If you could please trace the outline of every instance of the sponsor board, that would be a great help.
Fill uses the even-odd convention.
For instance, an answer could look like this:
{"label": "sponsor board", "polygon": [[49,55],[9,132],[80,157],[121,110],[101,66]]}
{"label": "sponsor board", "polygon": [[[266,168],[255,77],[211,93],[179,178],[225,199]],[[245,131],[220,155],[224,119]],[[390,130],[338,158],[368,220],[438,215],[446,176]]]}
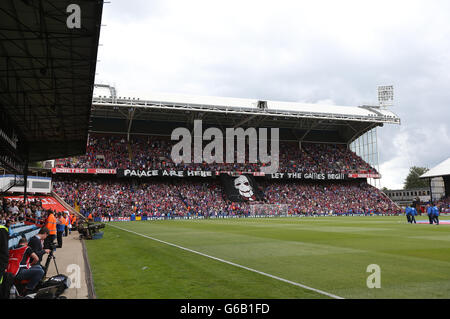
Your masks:
{"label": "sponsor board", "polygon": [[116,169],[93,168],[52,168],[52,173],[55,174],[61,173],[78,174],[116,174]]}
{"label": "sponsor board", "polygon": [[377,179],[381,178],[381,176],[380,174],[364,173],[350,173],[352,174],[348,174],[348,178],[370,178]]}

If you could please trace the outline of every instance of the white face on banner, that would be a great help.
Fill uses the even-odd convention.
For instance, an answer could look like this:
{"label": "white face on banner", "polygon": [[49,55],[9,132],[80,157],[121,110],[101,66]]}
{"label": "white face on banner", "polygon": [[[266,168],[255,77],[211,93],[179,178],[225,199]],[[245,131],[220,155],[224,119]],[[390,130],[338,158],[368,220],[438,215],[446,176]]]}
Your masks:
{"label": "white face on banner", "polygon": [[243,175],[240,176],[234,180],[234,184],[235,188],[239,190],[240,195],[244,197],[248,200],[253,200],[252,197],[254,195],[252,187],[247,177]]}

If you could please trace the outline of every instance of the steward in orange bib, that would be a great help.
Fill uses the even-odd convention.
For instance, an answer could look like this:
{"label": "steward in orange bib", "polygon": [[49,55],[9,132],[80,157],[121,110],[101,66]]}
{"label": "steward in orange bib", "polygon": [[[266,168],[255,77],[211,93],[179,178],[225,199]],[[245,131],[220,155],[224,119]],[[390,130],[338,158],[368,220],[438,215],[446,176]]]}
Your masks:
{"label": "steward in orange bib", "polygon": [[49,230],[49,235],[46,239],[44,243],[44,249],[52,249],[51,245],[54,241],[56,238],[57,230],[56,228],[57,222],[56,218],[51,210],[48,210],[48,215],[45,227]]}
{"label": "steward in orange bib", "polygon": [[92,213],[89,213],[88,218],[87,217],[88,221],[93,221],[93,218]]}
{"label": "steward in orange bib", "polygon": [[77,218],[75,214],[72,214],[71,216],[71,220],[72,228],[75,227],[76,227]]}

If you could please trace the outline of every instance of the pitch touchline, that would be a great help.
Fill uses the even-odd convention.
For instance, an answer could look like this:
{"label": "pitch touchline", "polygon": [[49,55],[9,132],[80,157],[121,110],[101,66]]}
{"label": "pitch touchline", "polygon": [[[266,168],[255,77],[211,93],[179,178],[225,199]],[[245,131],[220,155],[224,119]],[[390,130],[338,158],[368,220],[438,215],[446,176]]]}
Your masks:
{"label": "pitch touchline", "polygon": [[156,241],[190,252],[212,259],[218,261],[256,273],[287,283],[324,295],[328,296],[335,299],[344,299],[344,298],[321,290],[317,289],[298,283],[276,276],[263,272],[235,263],[216,257],[205,254],[191,249],[187,248],[171,243],[155,238],[148,236],[129,230],[116,226],[110,224],[108,225],[143,237]]}

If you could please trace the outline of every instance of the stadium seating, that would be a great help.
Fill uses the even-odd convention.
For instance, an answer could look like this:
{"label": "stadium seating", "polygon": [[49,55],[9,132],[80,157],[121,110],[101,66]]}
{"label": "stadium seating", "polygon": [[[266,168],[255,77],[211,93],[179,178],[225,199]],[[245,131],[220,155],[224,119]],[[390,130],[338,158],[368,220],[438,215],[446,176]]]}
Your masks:
{"label": "stadium seating", "polygon": [[[200,182],[186,179],[174,181],[152,179],[152,182],[130,181],[113,179],[82,179],[58,176],[54,178],[54,191],[72,206],[78,205],[83,211],[94,212],[94,216],[100,217],[109,213],[114,216],[144,213],[151,215],[169,214],[181,216],[193,214],[203,215],[249,213],[251,206],[247,203],[233,203],[225,198],[221,184],[217,181],[209,179]],[[86,155],[77,157],[56,160],[56,167],[76,168],[143,169],[160,169],[255,172],[259,171],[261,163],[186,163],[176,164],[172,162],[170,153],[173,143],[169,138],[150,136],[132,136],[129,141],[123,136],[91,134],[89,138]],[[322,183],[324,182],[296,183],[264,181],[259,185],[265,194],[265,204],[284,204],[289,206],[289,211],[297,214],[360,213],[378,212],[383,213],[393,213],[398,211],[397,207],[378,190],[364,182]],[[281,142],[279,172],[324,173],[376,173],[378,172],[344,145],[302,143],[302,147],[293,142]]]}
{"label": "stadium seating", "polygon": [[[92,134],[89,138],[86,155],[73,158],[57,159],[55,167],[78,168],[117,168],[144,169],[169,169],[174,168],[178,170],[227,171],[259,171],[262,163],[237,163],[233,164],[225,163],[220,164],[192,163],[174,164],[171,159],[171,150],[173,143],[169,138],[146,136],[132,136],[128,142],[124,136],[109,136]],[[333,173],[377,173],[375,169],[346,147],[346,145],[320,144],[303,143],[301,150],[297,142],[280,142],[280,159],[279,172],[310,172]]]}
{"label": "stadium seating", "polygon": [[9,249],[14,248],[18,245],[20,238],[24,237],[28,240],[39,232],[39,228],[34,225],[26,225],[23,223],[19,223],[12,225],[9,230],[9,232],[10,238],[8,243]]}
{"label": "stadium seating", "polygon": [[[124,180],[107,180],[75,179],[67,176],[56,178],[54,182],[54,191],[71,205],[79,205],[82,211],[94,212],[94,216],[104,216],[109,213],[113,216],[128,216],[133,213],[153,216],[168,215],[176,216],[197,215],[218,215],[249,214],[251,210],[249,202],[232,203],[225,196],[221,184],[215,180],[154,180],[147,182]],[[336,183],[313,182],[306,183],[262,181],[259,185],[265,195],[265,204],[288,204],[290,214],[344,214],[355,213],[359,214],[378,213],[388,214],[399,213],[399,209],[392,202],[377,189],[364,182],[356,181],[348,181]]]}

